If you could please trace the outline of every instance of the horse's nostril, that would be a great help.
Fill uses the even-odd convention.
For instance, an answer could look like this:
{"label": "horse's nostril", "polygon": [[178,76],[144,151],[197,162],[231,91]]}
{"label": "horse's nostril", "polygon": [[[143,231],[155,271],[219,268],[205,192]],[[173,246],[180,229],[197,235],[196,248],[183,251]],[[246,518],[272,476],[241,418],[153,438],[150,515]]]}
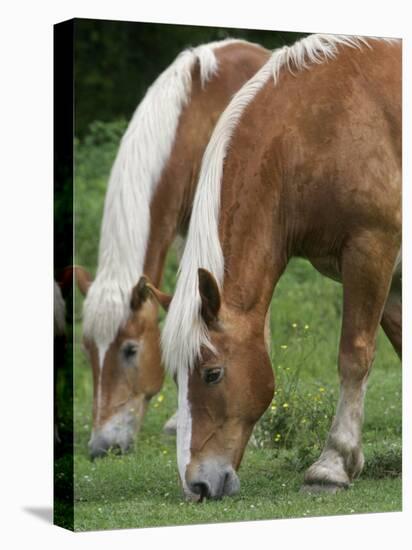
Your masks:
{"label": "horse's nostril", "polygon": [[107,450],[102,448],[94,448],[90,449],[90,457],[92,461],[93,461],[98,458],[101,458],[107,455]]}
{"label": "horse's nostril", "polygon": [[196,494],[200,496],[200,501],[201,501],[206,498],[210,498],[210,489],[208,484],[203,482],[196,482],[191,485],[191,490]]}
{"label": "horse's nostril", "polygon": [[104,437],[98,436],[93,439],[89,444],[89,450],[90,456],[92,460],[106,456],[109,448],[109,443]]}

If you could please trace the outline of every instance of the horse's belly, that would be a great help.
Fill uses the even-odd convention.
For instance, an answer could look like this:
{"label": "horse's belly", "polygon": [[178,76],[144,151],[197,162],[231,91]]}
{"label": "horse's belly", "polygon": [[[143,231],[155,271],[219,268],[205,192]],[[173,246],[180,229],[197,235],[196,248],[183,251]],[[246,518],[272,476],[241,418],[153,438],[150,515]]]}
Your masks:
{"label": "horse's belly", "polygon": [[392,279],[391,290],[392,293],[395,292],[400,295],[401,294],[402,284],[402,249],[400,249],[395,263]]}
{"label": "horse's belly", "polygon": [[332,256],[327,256],[323,257],[310,257],[308,258],[311,263],[315,269],[323,275],[327,277],[336,281],[341,282],[341,272],[338,260]]}

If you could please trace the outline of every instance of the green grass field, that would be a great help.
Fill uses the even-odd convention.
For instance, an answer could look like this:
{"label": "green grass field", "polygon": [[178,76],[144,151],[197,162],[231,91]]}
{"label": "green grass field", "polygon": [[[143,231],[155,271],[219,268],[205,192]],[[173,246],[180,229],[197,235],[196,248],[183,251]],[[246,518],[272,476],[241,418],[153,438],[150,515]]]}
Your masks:
{"label": "green grass field", "polygon": [[[402,509],[401,456],[401,369],[398,358],[380,330],[376,360],[370,377],[365,410],[364,438],[365,468],[360,478],[347,490],[334,495],[307,495],[299,492],[305,469],[319,454],[332,418],[338,394],[337,355],[340,328],[341,290],[339,285],[318,275],[305,260],[293,260],[277,288],[272,303],[272,362],[277,381],[277,390],[273,402],[256,428],[240,469],[241,491],[236,497],[194,504],[183,501],[177,475],[174,438],[162,434],[162,426],[176,408],[176,392],[173,382],[168,378],[161,393],[153,399],[135,448],[126,456],[112,456],[92,462],[88,459],[87,444],[91,432],[92,388],[91,370],[80,348],[81,334],[81,298],[77,296],[78,320],[75,333],[75,529],[79,531],[184,524],[394,511]],[[104,185],[116,148],[117,138],[125,124],[96,128],[84,143],[77,145],[76,186],[76,213],[77,262],[94,270]],[[172,254],[164,277],[164,288],[171,291],[175,281],[176,262]]]}

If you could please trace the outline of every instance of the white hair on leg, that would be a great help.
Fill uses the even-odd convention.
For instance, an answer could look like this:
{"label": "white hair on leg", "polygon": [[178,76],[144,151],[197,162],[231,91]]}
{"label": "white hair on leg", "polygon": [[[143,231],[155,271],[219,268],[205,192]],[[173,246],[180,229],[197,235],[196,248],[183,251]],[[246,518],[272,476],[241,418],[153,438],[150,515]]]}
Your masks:
{"label": "white hair on leg", "polygon": [[367,384],[367,379],[356,385],[345,383],[341,384],[339,399],[335,416],[324,448],[318,460],[312,464],[305,474],[305,481],[311,483],[330,481],[335,487],[339,484],[346,486],[361,472],[364,462],[361,444],[361,437],[364,408],[364,401]]}

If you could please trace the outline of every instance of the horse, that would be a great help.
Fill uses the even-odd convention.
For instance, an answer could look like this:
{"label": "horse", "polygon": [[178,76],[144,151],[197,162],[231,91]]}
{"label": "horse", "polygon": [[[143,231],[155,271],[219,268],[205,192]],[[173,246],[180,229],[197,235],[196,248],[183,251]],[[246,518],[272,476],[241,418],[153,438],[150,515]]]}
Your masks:
{"label": "horse", "polygon": [[396,351],[401,357],[401,44],[399,40],[316,34],[274,52],[266,64],[239,90],[220,118],[204,154],[187,237],[174,296],[165,299],[151,283],[142,283],[160,302],[170,306],[162,334],[163,362],[178,381],[177,462],[184,495],[191,500],[215,499],[236,494],[241,487],[237,471],[253,428],[273,398],[275,383],[265,333],[272,294],[291,257],[305,257],[320,273],[343,283],[342,327],[338,357],[340,395],[331,428],[319,459],[305,472],[302,490],[335,492],[348,486],[361,472],[364,462],[361,443],[364,395],[375,352],[377,330],[380,323]]}
{"label": "horse", "polygon": [[[201,159],[217,119],[235,93],[270,58],[270,52],[259,45],[236,39],[227,39],[183,51],[150,87],[135,113],[123,138],[112,169],[106,195],[102,222],[97,273],[95,280],[80,266],[75,267],[78,286],[86,296],[83,312],[84,346],[93,370],[93,428],[89,446],[90,457],[104,456],[111,447],[126,453],[134,441],[151,398],[160,391],[165,376],[161,360],[157,305],[137,284],[140,275],[145,272],[156,285],[160,284],[167,252],[175,237],[186,233]],[[175,423],[173,418],[165,425],[165,431],[173,432]]]}

